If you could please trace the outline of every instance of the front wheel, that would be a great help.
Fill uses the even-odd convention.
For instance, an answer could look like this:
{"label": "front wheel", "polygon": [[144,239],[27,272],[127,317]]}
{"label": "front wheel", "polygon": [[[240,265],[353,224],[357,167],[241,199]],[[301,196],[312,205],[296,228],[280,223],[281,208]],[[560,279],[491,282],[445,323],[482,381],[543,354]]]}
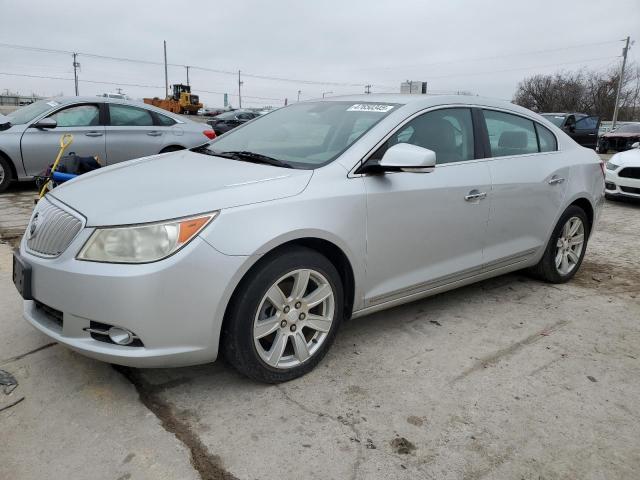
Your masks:
{"label": "front wheel", "polygon": [[563,283],[569,281],[578,271],[585,255],[590,229],[590,225],[584,210],[577,206],[573,205],[568,207],[560,218],[552,234],[543,256],[539,263],[531,271],[539,278],[552,283]]}
{"label": "front wheel", "polygon": [[341,279],[335,267],[326,257],[311,249],[300,247],[293,247],[280,255],[275,255],[258,266],[241,284],[229,307],[222,332],[221,347],[225,359],[243,374],[256,380],[271,383],[288,381],[306,374],[318,364],[332,344],[343,317],[343,293]]}
{"label": "front wheel", "polygon": [[12,180],[12,171],[10,167],[9,162],[2,156],[0,156],[0,193],[7,189]]}

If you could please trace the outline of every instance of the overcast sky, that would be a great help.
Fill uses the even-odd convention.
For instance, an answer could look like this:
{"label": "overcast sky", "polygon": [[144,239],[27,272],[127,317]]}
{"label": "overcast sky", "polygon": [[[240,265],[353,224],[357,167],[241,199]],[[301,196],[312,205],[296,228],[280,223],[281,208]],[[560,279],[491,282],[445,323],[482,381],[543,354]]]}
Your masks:
{"label": "overcast sky", "polygon": [[[243,76],[243,106],[282,105],[285,97],[294,102],[300,89],[302,99],[321,97],[323,92],[363,93],[365,84],[372,84],[371,92],[398,92],[401,80],[427,80],[429,92],[465,91],[510,100],[518,82],[528,75],[587,67],[597,69],[619,66],[623,37],[640,40],[640,0],[561,0],[515,1],[511,0],[463,1],[302,0],[158,1],[0,0],[0,43],[163,62],[163,40],[167,41],[169,63],[198,66],[218,70],[293,79],[295,81],[276,81]],[[0,47],[0,89],[45,95],[74,94],[72,60],[69,54],[48,53]],[[80,56],[80,95],[114,92],[119,85],[131,97],[164,96],[164,67]],[[237,76],[190,69],[190,84],[208,106],[222,106],[222,94],[205,92],[229,92],[232,105],[237,106]],[[169,83],[186,82],[186,70],[181,67],[169,67]],[[630,51],[630,61],[640,60],[640,41]],[[63,80],[11,76],[6,74],[59,77]],[[117,85],[91,83],[87,81],[113,82]]]}

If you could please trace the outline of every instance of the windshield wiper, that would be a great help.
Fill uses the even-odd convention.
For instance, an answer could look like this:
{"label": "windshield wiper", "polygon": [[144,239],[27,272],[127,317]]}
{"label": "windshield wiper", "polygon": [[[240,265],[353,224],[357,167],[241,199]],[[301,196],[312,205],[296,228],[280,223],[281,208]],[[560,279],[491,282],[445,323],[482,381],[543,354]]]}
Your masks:
{"label": "windshield wiper", "polygon": [[213,154],[222,157],[258,163],[262,163],[285,168],[294,168],[293,166],[286,162],[272,157],[249,151],[226,151]]}

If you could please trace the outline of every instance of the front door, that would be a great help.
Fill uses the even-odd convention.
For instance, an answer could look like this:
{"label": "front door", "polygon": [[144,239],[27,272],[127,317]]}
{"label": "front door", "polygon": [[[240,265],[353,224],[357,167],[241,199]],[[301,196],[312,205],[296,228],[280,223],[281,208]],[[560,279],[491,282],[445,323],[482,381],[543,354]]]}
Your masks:
{"label": "front door", "polygon": [[395,172],[382,175],[369,175],[364,178],[367,198],[367,280],[365,288],[365,306],[372,306],[423,292],[480,273],[483,261],[483,247],[487,226],[491,188],[490,174],[485,160],[476,159],[471,111],[467,108],[448,108],[428,112],[412,120],[399,129],[371,158],[378,160],[391,145],[403,142],[414,144],[435,151],[437,163],[435,170],[430,173]]}
{"label": "front door", "polygon": [[48,116],[57,121],[57,127],[50,129],[27,128],[21,138],[21,148],[24,165],[27,175],[32,176],[38,175],[54,162],[60,148],[60,138],[66,134],[73,134],[73,143],[65,150],[65,155],[74,154],[81,156],[97,156],[102,163],[106,157],[105,143],[105,129],[100,120],[100,104],[82,103],[63,108]]}
{"label": "front door", "polygon": [[107,161],[109,165],[136,158],[158,154],[162,148],[169,128],[161,125],[157,125],[152,112],[144,108],[115,103],[108,103],[109,119],[106,128],[106,139]]}
{"label": "front door", "polygon": [[578,119],[575,124],[574,130],[571,135],[577,143],[585,147],[596,149],[598,138],[598,132],[600,124],[600,118],[597,116],[590,116]]}
{"label": "front door", "polygon": [[544,248],[562,206],[569,181],[570,166],[568,160],[557,149],[557,140],[551,131],[532,120],[509,113],[489,110],[483,110],[492,158],[488,162],[492,180],[492,193],[490,217],[484,253],[487,270],[527,262]]}

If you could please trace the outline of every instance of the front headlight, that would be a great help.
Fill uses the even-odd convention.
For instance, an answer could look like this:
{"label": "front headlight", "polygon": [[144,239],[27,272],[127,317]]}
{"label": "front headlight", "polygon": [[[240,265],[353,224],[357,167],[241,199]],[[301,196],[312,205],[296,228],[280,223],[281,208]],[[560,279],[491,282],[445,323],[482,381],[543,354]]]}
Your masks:
{"label": "front headlight", "polygon": [[609,160],[606,164],[607,171],[608,170],[616,170],[620,166],[610,161]]}
{"label": "front headlight", "polygon": [[111,263],[146,263],[158,261],[171,255],[186,245],[219,214],[219,210],[204,215],[155,223],[121,227],[97,228],[80,251],[76,258],[80,260]]}

